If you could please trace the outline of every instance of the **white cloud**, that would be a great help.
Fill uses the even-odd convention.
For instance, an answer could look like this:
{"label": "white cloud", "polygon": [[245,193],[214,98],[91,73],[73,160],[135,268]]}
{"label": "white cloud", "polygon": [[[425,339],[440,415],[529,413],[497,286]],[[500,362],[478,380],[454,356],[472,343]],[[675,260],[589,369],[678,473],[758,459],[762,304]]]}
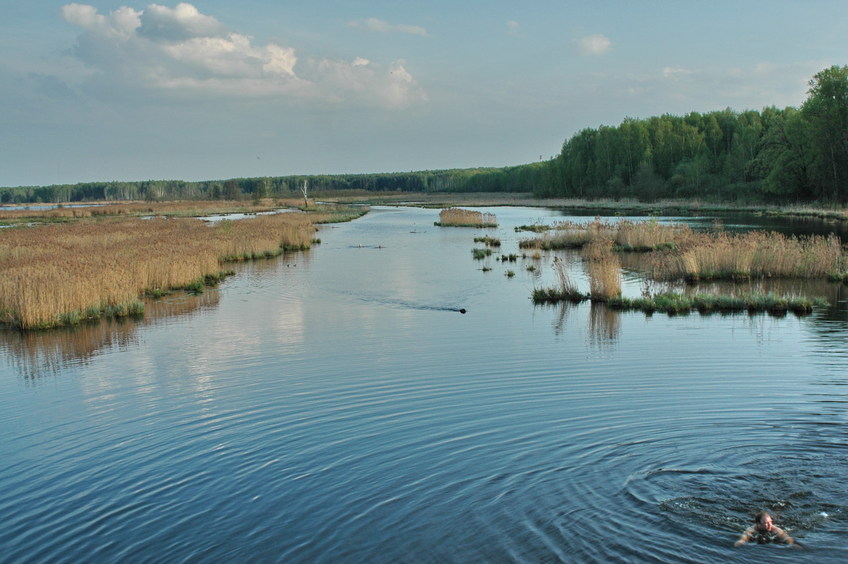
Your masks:
{"label": "white cloud", "polygon": [[427,96],[417,85],[413,77],[405,68],[405,61],[401,60],[396,61],[387,66],[376,64],[358,57],[351,63],[335,60],[323,59],[318,62],[314,70],[318,87],[325,91],[335,91],[341,93],[336,101],[342,101],[343,97],[349,99],[357,98],[361,102],[366,102],[368,98],[376,97],[382,106],[400,110],[416,103],[427,102]]}
{"label": "white cloud", "polygon": [[420,36],[429,38],[429,34],[425,28],[419,26],[400,24],[393,24],[377,18],[367,18],[362,20],[356,20],[349,23],[351,27],[360,27],[373,32],[382,33],[400,33]]}
{"label": "white cloud", "polygon": [[[276,43],[254,44],[252,37],[228,29],[225,25],[188,3],[179,3],[174,8],[153,4],[139,11],[124,7],[104,15],[90,5],[68,4],[61,9],[66,21],[85,30],[78,40],[74,55],[96,72],[81,78],[99,92],[120,92],[127,96],[139,91],[195,97],[220,96],[241,98],[248,97],[287,97],[310,98],[338,103],[381,104],[385,107],[398,108],[426,100],[426,96],[400,61],[381,65],[356,56],[352,61],[301,59],[294,48]],[[404,69],[396,77],[393,69]]]}
{"label": "white cloud", "polygon": [[607,53],[612,47],[612,43],[610,39],[603,35],[599,34],[595,34],[576,39],[572,43],[581,55],[601,55]]}
{"label": "white cloud", "polygon": [[520,24],[516,21],[510,19],[507,23],[508,34],[514,36],[520,35]]}
{"label": "white cloud", "polygon": [[178,41],[196,37],[218,37],[226,35],[226,28],[213,17],[201,14],[193,5],[186,3],[179,3],[174,9],[152,3],[144,10],[143,23],[139,30],[139,34],[147,37]]}
{"label": "white cloud", "polygon": [[685,68],[669,67],[667,66],[662,69],[662,74],[665,79],[676,80],[692,75],[694,71]]}

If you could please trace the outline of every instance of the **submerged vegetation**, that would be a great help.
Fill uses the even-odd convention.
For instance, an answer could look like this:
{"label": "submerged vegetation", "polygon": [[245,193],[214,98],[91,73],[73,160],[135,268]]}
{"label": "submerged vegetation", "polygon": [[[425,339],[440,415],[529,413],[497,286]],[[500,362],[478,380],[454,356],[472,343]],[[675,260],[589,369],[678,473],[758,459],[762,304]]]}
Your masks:
{"label": "submerged vegetation", "polygon": [[176,288],[198,293],[227,274],[223,266],[226,262],[272,257],[289,250],[310,248],[315,230],[314,221],[329,219],[319,214],[287,213],[252,217],[236,221],[225,220],[210,224],[198,219],[111,219],[0,230],[0,321],[22,329],[45,328],[77,323],[85,319],[139,314],[143,311],[142,296],[159,296]]}
{"label": "submerged vegetation", "polygon": [[433,224],[437,226],[467,227],[486,228],[492,228],[497,227],[497,222],[495,214],[485,213],[475,210],[470,210],[459,208],[448,208],[440,211],[440,220]]}

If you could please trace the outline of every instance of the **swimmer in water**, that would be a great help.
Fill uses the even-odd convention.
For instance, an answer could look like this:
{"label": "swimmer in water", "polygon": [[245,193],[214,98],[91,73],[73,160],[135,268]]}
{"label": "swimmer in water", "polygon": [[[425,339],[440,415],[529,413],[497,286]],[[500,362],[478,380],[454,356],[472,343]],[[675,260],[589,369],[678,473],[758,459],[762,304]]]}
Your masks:
{"label": "swimmer in water", "polygon": [[800,545],[782,529],[773,524],[773,520],[769,513],[765,512],[759,512],[754,519],[754,525],[748,528],[735,543],[734,546],[738,547],[750,542],[759,544],[772,543],[781,543],[801,548]]}

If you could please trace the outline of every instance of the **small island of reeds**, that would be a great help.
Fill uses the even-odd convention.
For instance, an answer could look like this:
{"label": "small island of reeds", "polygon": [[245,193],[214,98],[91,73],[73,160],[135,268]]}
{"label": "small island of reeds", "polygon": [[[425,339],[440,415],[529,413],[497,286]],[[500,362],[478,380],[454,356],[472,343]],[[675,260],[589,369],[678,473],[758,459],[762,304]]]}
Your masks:
{"label": "small island of reeds", "polygon": [[718,233],[695,233],[684,227],[659,225],[653,222],[641,223],[622,222],[618,225],[597,221],[584,225],[569,224],[557,238],[534,239],[535,245],[526,244],[525,248],[551,248],[543,246],[556,239],[558,248],[582,248],[582,258],[590,284],[589,293],[581,293],[570,278],[562,260],[555,257],[553,267],[559,280],[559,286],[534,289],[532,299],[537,303],[592,300],[604,302],[613,309],[674,313],[683,313],[696,310],[702,313],[719,312],[766,312],[777,315],[792,312],[799,315],[809,314],[814,307],[828,305],[825,300],[800,296],[780,296],[772,293],[719,295],[700,294],[693,296],[670,292],[633,298],[621,297],[621,267],[616,252],[643,251],[652,246],[655,250],[651,271],[645,275],[655,280],[681,280],[692,282],[705,279],[744,280],[781,277],[786,278],[845,280],[846,258],[845,248],[836,236],[788,237],[780,234],[755,231],[741,234]]}
{"label": "small island of reeds", "polygon": [[454,227],[494,228],[498,226],[495,214],[485,213],[475,210],[470,210],[459,208],[448,208],[441,211],[439,215],[440,220],[433,224],[437,226]]}

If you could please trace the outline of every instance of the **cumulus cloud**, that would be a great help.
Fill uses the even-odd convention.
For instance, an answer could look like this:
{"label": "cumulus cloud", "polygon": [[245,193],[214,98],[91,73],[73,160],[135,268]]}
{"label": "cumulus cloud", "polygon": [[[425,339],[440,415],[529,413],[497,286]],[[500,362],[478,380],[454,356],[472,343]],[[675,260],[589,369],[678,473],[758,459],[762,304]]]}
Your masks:
{"label": "cumulus cloud", "polygon": [[688,69],[676,67],[667,67],[662,68],[662,74],[665,79],[676,80],[684,78],[693,74],[693,71]]}
{"label": "cumulus cloud", "polygon": [[398,33],[414,35],[425,37],[429,37],[429,34],[425,28],[419,26],[400,24],[393,24],[377,18],[367,18],[362,20],[356,20],[349,23],[351,27],[363,28],[369,31],[380,33]]}
{"label": "cumulus cloud", "polygon": [[595,34],[576,39],[572,42],[574,46],[581,55],[602,55],[608,52],[612,47],[612,42],[606,36],[599,34]]}
{"label": "cumulus cloud", "polygon": [[294,48],[276,43],[255,44],[251,37],[229,29],[213,17],[203,14],[192,4],[180,3],[172,8],[152,3],[142,10],[124,7],[103,15],[92,6],[73,3],[62,7],[63,18],[69,23],[83,29],[73,54],[96,72],[86,78],[101,87],[108,84],[109,90],[140,90],[190,96],[273,97],[315,98],[331,102],[381,103],[385,107],[398,108],[426,100],[426,96],[404,67],[404,62],[378,63],[357,56],[352,61],[300,58]]}
{"label": "cumulus cloud", "polygon": [[153,4],[149,5],[143,12],[143,22],[138,33],[143,36],[174,41],[181,41],[196,37],[222,37],[226,35],[226,28],[214,18],[200,13],[193,5],[186,3],[180,3],[174,8]]}

